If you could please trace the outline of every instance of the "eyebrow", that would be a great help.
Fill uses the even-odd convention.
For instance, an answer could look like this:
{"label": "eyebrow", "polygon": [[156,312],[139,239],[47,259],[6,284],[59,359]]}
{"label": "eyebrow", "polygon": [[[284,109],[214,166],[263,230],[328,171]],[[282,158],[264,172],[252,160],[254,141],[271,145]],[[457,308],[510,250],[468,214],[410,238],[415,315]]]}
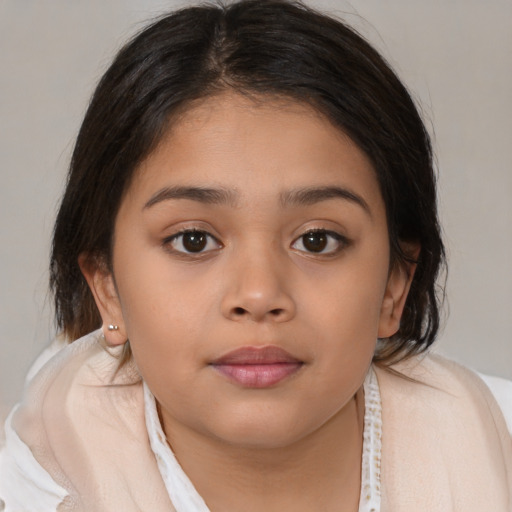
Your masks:
{"label": "eyebrow", "polygon": [[235,191],[221,188],[195,187],[191,186],[176,186],[172,187],[166,187],[158,191],[146,202],[143,209],[149,208],[161,202],[174,199],[186,199],[208,204],[227,204],[234,205],[236,201],[236,195]]}
{"label": "eyebrow", "polygon": [[[191,200],[206,204],[223,204],[236,205],[238,193],[234,190],[223,188],[198,187],[192,186],[174,186],[164,188],[155,193],[145,204],[143,209],[149,208],[157,204],[168,200],[185,199]],[[341,199],[349,201],[361,207],[371,218],[371,211],[366,201],[358,194],[346,188],[335,186],[321,186],[319,187],[310,187],[297,189],[281,193],[280,196],[280,202],[283,207],[290,206],[308,206],[331,199]]]}
{"label": "eyebrow", "polygon": [[281,194],[280,199],[282,206],[292,205],[297,206],[307,206],[331,199],[342,199],[353,203],[361,207],[371,218],[371,211],[367,202],[358,194],[346,188],[335,186],[325,186],[321,187],[311,187],[298,189],[287,192]]}

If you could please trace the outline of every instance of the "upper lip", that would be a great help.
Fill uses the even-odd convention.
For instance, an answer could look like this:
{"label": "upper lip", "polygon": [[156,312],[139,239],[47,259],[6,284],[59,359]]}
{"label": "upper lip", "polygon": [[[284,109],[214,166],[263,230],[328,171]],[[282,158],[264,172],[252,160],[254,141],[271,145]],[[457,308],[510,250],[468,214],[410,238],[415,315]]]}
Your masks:
{"label": "upper lip", "polygon": [[277,346],[271,345],[265,346],[248,346],[239,348],[229,352],[214,360],[211,365],[258,365],[285,363],[301,363],[302,361],[293,356],[285,350]]}

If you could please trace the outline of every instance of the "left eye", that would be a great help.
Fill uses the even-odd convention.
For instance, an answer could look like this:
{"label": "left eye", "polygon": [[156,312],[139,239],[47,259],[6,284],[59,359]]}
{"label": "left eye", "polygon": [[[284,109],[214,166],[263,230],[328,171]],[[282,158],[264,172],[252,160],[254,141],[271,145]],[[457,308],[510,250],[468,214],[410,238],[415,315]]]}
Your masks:
{"label": "left eye", "polygon": [[171,246],[172,250],[182,253],[202,253],[218,249],[222,246],[219,241],[210,234],[204,231],[196,230],[187,230],[176,234],[167,239],[165,243]]}
{"label": "left eye", "polygon": [[325,230],[312,230],[305,233],[295,240],[292,245],[292,248],[303,252],[317,254],[333,254],[341,250],[346,243],[345,238],[337,233]]}

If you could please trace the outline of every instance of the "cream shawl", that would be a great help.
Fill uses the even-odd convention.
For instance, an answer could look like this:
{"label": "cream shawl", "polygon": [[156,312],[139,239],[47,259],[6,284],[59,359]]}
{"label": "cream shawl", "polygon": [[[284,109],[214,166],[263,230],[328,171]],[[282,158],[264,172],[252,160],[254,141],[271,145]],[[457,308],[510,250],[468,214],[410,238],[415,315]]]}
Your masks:
{"label": "cream shawl", "polygon": [[[55,483],[55,500],[59,501],[62,488],[69,495],[59,507],[59,512],[130,512],[141,511],[164,512],[174,511],[158,469],[155,457],[150,447],[144,417],[144,404],[142,384],[134,366],[128,365],[116,375],[117,359],[98,344],[96,334],[92,334],[66,347],[47,363],[33,379],[21,404],[12,416],[13,436],[30,448],[31,453]],[[512,512],[512,441],[500,410],[488,388],[474,373],[440,357],[430,356],[415,358],[396,366],[396,370],[415,380],[411,381],[384,370],[376,369],[381,392],[383,428],[382,451],[382,512],[488,512]],[[7,510],[18,512],[44,512],[44,503],[35,501],[32,508],[19,508],[8,503]],[[9,461],[0,468],[0,494],[9,483]],[[27,474],[27,493],[33,491]]]}

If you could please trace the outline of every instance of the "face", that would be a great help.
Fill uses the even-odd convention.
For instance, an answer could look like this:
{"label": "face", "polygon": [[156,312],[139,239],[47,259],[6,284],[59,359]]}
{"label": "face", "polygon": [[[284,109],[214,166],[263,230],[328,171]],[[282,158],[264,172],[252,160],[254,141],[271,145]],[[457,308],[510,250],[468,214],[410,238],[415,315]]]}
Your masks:
{"label": "face", "polygon": [[117,323],[120,331],[105,334],[112,345],[129,339],[137,366],[158,401],[166,433],[187,430],[210,439],[247,446],[285,446],[322,429],[333,418],[340,414],[361,387],[373,355],[377,337],[387,337],[396,331],[408,287],[407,273],[397,270],[390,273],[389,248],[385,209],[371,162],[352,141],[311,108],[299,104],[268,99],[258,102],[228,94],[203,101],[175,123],[157,148],[138,169],[116,217],[112,276],[99,271],[86,273],[105,324]]}

